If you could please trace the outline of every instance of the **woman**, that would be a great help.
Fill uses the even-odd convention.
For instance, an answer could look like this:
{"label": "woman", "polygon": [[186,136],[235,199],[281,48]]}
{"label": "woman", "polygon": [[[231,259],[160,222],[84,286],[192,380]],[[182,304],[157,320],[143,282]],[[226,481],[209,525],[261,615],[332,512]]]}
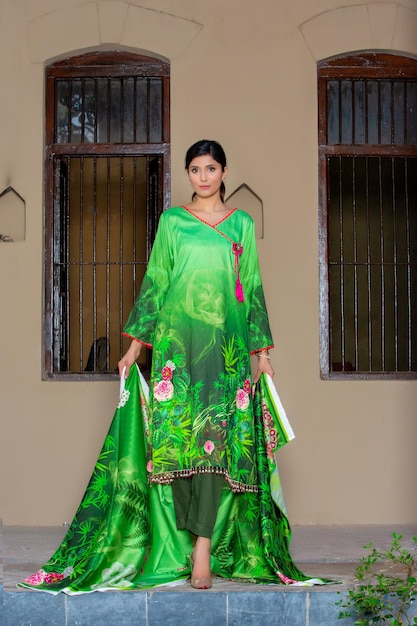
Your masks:
{"label": "woman", "polygon": [[[172,208],[162,214],[145,277],[124,331],[133,341],[119,363],[122,386],[119,403],[82,501],[62,543],[43,567],[18,585],[54,593],[84,593],[97,590],[136,589],[177,583],[191,576],[192,585],[199,590],[212,587],[211,573],[225,579],[284,584],[311,585],[327,582],[304,575],[292,560],[289,548],[291,532],[287,517],[274,452],[292,437],[292,431],[283,422],[279,399],[266,374],[273,376],[268,350],[273,347],[260,277],[252,219],[246,213],[224,205],[226,158],[218,142],[203,140],[193,145],[186,154],[186,167],[193,190],[192,203]],[[135,363],[144,345],[153,349],[150,395]],[[257,356],[256,391],[252,396],[250,354]]]}
{"label": "woman", "polygon": [[239,493],[257,491],[250,355],[257,355],[256,383],[263,372],[274,376],[268,350],[273,347],[259,271],[253,221],[249,215],[225,204],[226,157],[221,145],[217,141],[202,140],[189,147],[184,164],[193,190],[192,202],[167,210],[161,217],[147,271],[138,297],[123,332],[132,339],[131,345],[118,364],[120,375],[124,370],[126,378],[145,345],[153,350],[151,382],[149,437],[150,445],[148,468],[150,483],[172,483],[177,529],[187,529],[196,538],[192,558],[192,586],[201,589],[211,587],[210,559],[211,539],[222,492],[225,487]]}

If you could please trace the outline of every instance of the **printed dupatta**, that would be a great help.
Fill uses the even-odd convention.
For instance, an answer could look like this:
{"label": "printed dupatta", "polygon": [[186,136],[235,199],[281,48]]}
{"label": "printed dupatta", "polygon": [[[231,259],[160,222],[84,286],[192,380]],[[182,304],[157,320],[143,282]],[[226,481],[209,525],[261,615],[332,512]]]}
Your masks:
{"label": "printed dupatta", "polygon": [[[95,591],[141,589],[163,584],[175,585],[183,583],[190,576],[189,555],[193,547],[191,535],[186,531],[177,531],[171,489],[168,485],[149,486],[146,475],[146,435],[147,387],[138,367],[132,367],[128,378],[121,388],[120,401],[87,489],[65,538],[47,563],[18,586],[56,594],[62,592],[71,595]],[[292,438],[293,434],[283,414],[276,415],[277,402],[270,383],[263,374],[255,392],[255,407],[257,462],[260,480],[258,493],[235,494],[224,488],[212,541],[212,574],[223,578],[258,582],[309,586],[333,582],[304,575],[294,563],[289,550],[291,532],[286,513],[274,451]]]}

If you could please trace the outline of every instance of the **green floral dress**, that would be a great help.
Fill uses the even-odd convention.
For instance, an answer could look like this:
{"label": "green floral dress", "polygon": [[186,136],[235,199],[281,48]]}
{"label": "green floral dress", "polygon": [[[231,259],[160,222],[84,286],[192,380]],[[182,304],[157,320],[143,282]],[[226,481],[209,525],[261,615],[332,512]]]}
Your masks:
{"label": "green floral dress", "polygon": [[235,209],[216,227],[208,225],[180,206],[163,214],[139,297],[124,332],[153,348],[153,366],[150,393],[138,367],[132,367],[125,382],[123,378],[120,399],[114,417],[82,500],[63,541],[43,567],[17,585],[50,593],[80,594],[94,591],[140,589],[185,581],[190,575],[191,533],[177,529],[171,482],[175,476],[186,476],[198,472],[218,472],[224,474],[231,488],[223,490],[212,539],[211,572],[221,578],[290,585],[310,585],[332,582],[304,575],[293,561],[290,552],[291,529],[286,514],[280,478],[274,453],[293,436],[272,381],[263,373],[252,397],[249,361],[250,353],[272,345],[257,260],[253,223],[248,215]]}
{"label": "green floral dress", "polygon": [[256,467],[253,407],[251,391],[250,354],[273,345],[265,304],[257,254],[253,219],[243,211],[235,209],[213,227],[184,207],[174,207],[162,214],[149,263],[139,294],[123,332],[153,349],[153,356],[150,391],[148,471],[150,482],[168,483],[178,476],[189,476],[197,472],[223,473],[232,490],[238,492],[257,491],[258,480]]}

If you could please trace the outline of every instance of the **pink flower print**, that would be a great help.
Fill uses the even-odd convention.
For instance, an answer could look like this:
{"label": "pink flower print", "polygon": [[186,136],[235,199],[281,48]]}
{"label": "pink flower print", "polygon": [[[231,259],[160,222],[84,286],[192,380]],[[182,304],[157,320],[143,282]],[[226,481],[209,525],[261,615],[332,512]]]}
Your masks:
{"label": "pink flower print", "polygon": [[173,372],[176,368],[174,361],[168,360],[162,370],[162,378],[165,380],[171,380],[173,375]]}
{"label": "pink flower print", "polygon": [[44,580],[45,584],[53,584],[60,581],[64,579],[65,575],[54,572],[53,572],[46,574]]}
{"label": "pink flower print", "polygon": [[226,420],[222,420],[221,424],[222,424],[223,427],[226,427],[227,426],[227,422]]}
{"label": "pink flower print", "polygon": [[210,440],[207,440],[204,445],[204,450],[207,454],[211,455],[215,447],[214,443]]}
{"label": "pink flower print", "polygon": [[236,396],[236,404],[237,408],[241,410],[245,410],[248,408],[249,404],[249,394],[243,389],[238,389]]}
{"label": "pink flower print", "polygon": [[151,459],[147,464],[146,468],[149,473],[151,473],[152,472],[153,464]]}
{"label": "pink flower print", "polygon": [[31,575],[24,580],[24,582],[29,584],[35,586],[41,585],[44,581],[46,573],[43,569],[42,569],[37,572]]}
{"label": "pink flower print", "polygon": [[246,379],[244,382],[243,386],[244,392],[245,390],[248,394],[251,390],[251,384],[249,379]]}
{"label": "pink flower print", "polygon": [[162,370],[162,378],[165,380],[171,380],[172,378],[173,373],[171,369],[171,368],[166,365]]}
{"label": "pink flower print", "polygon": [[154,396],[159,402],[171,400],[174,394],[174,388],[172,384],[169,380],[163,380],[154,384]]}
{"label": "pink flower print", "polygon": [[274,425],[273,419],[271,414],[268,410],[267,405],[263,402],[262,407],[263,423],[266,428],[271,427]]}
{"label": "pink flower print", "polygon": [[267,455],[270,461],[274,462],[275,460],[273,447],[269,441],[267,444],[266,442],[266,449]]}
{"label": "pink flower print", "polygon": [[277,574],[280,579],[287,585],[296,583],[296,581],[286,576],[282,573],[278,571],[277,570]]}

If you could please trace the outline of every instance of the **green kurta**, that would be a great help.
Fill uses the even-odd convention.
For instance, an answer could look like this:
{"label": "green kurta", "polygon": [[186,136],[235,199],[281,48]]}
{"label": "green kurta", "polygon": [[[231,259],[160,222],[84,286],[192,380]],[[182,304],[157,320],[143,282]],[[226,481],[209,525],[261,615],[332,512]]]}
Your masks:
{"label": "green kurta", "polygon": [[[162,214],[145,277],[138,297],[123,332],[153,349],[149,426],[149,461],[147,467],[151,482],[167,483],[177,476],[189,476],[199,471],[223,473],[233,491],[256,491],[258,482],[256,473],[253,407],[251,392],[250,354],[273,345],[265,304],[258,262],[253,220],[246,212],[235,209],[213,227],[183,207],[174,207]],[[244,293],[243,303],[236,296],[236,279],[239,271]],[[233,243],[240,243],[244,250],[239,257],[233,253]]]}

